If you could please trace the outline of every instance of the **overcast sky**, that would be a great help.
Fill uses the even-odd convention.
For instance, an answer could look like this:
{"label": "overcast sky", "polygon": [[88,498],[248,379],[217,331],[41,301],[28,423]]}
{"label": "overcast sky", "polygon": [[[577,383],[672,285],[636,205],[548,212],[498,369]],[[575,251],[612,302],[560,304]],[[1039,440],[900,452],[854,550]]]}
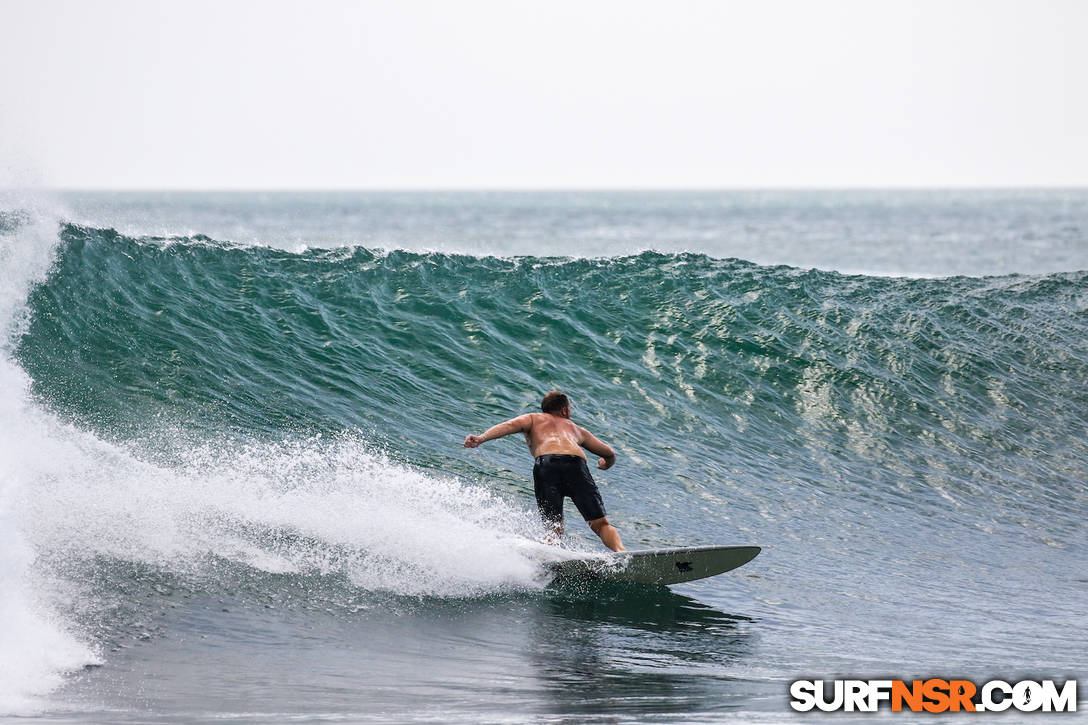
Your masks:
{"label": "overcast sky", "polygon": [[68,188],[296,188],[807,187],[1088,185],[1088,1],[941,0],[930,2],[833,1],[667,2],[614,1],[376,2],[201,2],[0,0],[0,163],[19,179]]}

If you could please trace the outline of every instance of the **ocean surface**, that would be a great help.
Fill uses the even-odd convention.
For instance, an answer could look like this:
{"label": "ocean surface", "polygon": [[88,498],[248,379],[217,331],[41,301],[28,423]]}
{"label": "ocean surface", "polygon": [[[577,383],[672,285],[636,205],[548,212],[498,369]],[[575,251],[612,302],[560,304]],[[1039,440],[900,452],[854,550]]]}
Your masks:
{"label": "ocean surface", "polygon": [[[774,722],[809,718],[789,710],[788,684],[795,679],[959,677],[978,681],[1088,677],[1088,190],[1014,191],[94,194],[0,193],[0,720],[57,722]],[[553,585],[537,562],[551,551],[541,540],[525,443],[513,437],[464,450],[463,436],[536,408],[553,387],[571,395],[574,419],[617,448],[618,465],[596,475],[610,516],[629,548],[711,544],[763,546],[754,562],[721,576],[667,589]],[[602,550],[569,504],[567,549]],[[930,720],[900,712],[897,723]]]}

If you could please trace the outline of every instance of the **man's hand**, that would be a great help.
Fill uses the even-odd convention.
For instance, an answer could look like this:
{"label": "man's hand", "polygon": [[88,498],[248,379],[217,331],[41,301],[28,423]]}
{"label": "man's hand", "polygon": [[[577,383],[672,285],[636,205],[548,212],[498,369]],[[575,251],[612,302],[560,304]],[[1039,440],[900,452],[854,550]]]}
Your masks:
{"label": "man's hand", "polygon": [[613,466],[617,458],[613,457],[607,459],[602,457],[598,459],[598,468],[601,470],[606,470]]}
{"label": "man's hand", "polygon": [[465,439],[463,445],[466,448],[475,448],[485,441],[480,436],[469,434]]}

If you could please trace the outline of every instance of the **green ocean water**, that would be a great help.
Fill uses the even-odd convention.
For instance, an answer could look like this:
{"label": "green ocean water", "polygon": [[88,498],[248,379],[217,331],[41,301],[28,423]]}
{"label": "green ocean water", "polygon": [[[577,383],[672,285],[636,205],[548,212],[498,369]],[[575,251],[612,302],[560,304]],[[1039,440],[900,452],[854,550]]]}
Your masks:
{"label": "green ocean water", "polygon": [[[466,253],[330,244],[294,248],[224,240],[198,233],[145,234],[62,220],[45,273],[30,286],[8,354],[23,392],[7,450],[26,456],[8,515],[35,553],[34,586],[54,593],[53,613],[102,666],[68,677],[46,717],[133,720],[271,719],[632,721],[786,717],[787,682],[802,676],[1076,676],[1084,672],[1088,492],[1088,271],[927,278],[851,274],[686,251],[645,251],[585,257]],[[598,477],[610,517],[633,548],[689,544],[757,544],[765,551],[742,571],[670,590],[548,590],[533,560],[541,545],[524,442],[507,439],[470,452],[459,446],[465,434],[538,407],[543,392],[567,390],[578,422],[617,448],[619,465]],[[571,521],[570,547],[593,550],[594,538]],[[813,210],[796,200],[794,220]]]}

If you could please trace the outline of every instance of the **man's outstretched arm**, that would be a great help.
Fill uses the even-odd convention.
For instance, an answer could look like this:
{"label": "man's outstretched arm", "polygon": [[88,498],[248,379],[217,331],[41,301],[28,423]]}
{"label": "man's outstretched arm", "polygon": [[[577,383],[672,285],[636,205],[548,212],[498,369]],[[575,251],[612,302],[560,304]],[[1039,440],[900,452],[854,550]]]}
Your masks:
{"label": "man's outstretched arm", "polygon": [[580,428],[583,435],[581,443],[582,447],[601,457],[598,461],[598,468],[602,470],[606,470],[614,465],[616,458],[616,454],[612,448],[598,439],[586,429]]}
{"label": "man's outstretched arm", "polygon": [[532,423],[531,415],[527,414],[504,422],[496,425],[490,428],[482,434],[478,436],[469,434],[466,438],[463,444],[465,448],[474,448],[487,441],[515,433],[528,431],[531,427]]}

